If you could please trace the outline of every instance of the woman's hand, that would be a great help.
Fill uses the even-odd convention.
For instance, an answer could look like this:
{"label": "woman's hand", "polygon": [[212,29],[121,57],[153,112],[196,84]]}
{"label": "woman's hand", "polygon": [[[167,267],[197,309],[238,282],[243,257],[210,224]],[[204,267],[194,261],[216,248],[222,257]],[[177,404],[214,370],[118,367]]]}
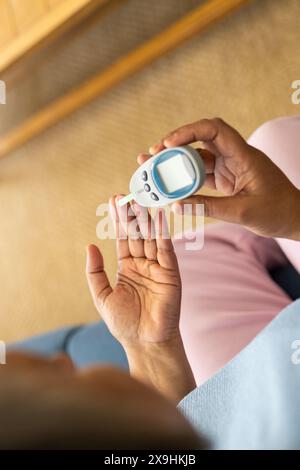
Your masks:
{"label": "woman's hand", "polygon": [[[296,189],[284,174],[265,154],[246,143],[239,133],[219,118],[210,120],[206,119],[181,127],[172,132],[159,143],[149,149],[152,155],[166,148],[188,144],[201,140],[205,149],[200,150],[203,157],[207,172],[205,186],[223,193],[223,197],[204,196],[196,195],[185,200],[174,204],[174,211],[180,211],[180,205],[190,203],[194,207],[198,204],[204,204],[205,215],[229,222],[241,224],[259,235],[271,237],[282,237],[300,240],[300,191]],[[138,158],[139,163],[143,163],[150,156],[142,153]]]}
{"label": "woman's hand", "polygon": [[168,236],[166,222],[162,212],[152,221],[146,209],[135,205],[134,215],[128,217],[129,206],[118,208],[114,197],[110,202],[111,213],[115,223],[117,238],[118,271],[115,288],[111,287],[104,269],[103,258],[98,248],[93,245],[88,246],[87,269],[87,279],[95,305],[112,334],[123,346],[127,355],[131,373],[136,377],[153,385],[170,398],[177,402],[196,385],[185,354],[179,330],[179,324],[181,293],[181,283],[177,260],[170,237]]}
{"label": "woman's hand", "polygon": [[115,199],[111,199],[110,204],[112,216],[114,220],[117,234],[117,245],[118,267],[116,283],[114,290],[110,285],[103,266],[103,258],[98,248],[92,245],[88,247],[88,256],[87,269],[89,286],[97,309],[106,323],[112,334],[124,345],[144,345],[148,343],[165,343],[179,336],[179,322],[181,295],[181,283],[177,260],[170,237],[163,238],[162,227],[165,231],[166,221],[162,218],[162,214],[153,222],[150,218],[146,209],[135,206],[135,217],[128,215],[129,205],[118,209],[115,203]]}

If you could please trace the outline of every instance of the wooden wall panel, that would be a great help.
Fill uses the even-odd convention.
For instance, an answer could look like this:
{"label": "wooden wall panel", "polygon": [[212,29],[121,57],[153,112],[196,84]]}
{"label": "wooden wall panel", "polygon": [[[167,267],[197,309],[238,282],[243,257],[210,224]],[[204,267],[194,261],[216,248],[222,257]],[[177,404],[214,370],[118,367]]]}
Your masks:
{"label": "wooden wall panel", "polygon": [[61,3],[62,0],[47,0],[49,7],[52,8],[56,6],[57,6],[58,3]]}
{"label": "wooden wall panel", "polygon": [[48,8],[47,0],[10,0],[12,8],[14,12],[15,19],[18,32],[21,32],[29,27],[37,21],[44,15],[47,13],[49,6]]}
{"label": "wooden wall panel", "polygon": [[163,31],[128,54],[120,58],[104,70],[37,113],[1,139],[0,144],[0,158],[11,152],[77,110],[106,92],[121,82],[150,64],[155,60],[169,52],[197,34],[198,34],[250,1],[248,0],[209,0],[188,13]]}
{"label": "wooden wall panel", "polygon": [[27,55],[64,32],[89,16],[99,8],[104,6],[121,2],[121,0],[11,0],[0,0],[0,72],[2,72]]}
{"label": "wooden wall panel", "polygon": [[14,38],[16,31],[13,16],[13,12],[10,5],[9,0],[0,0],[0,48],[6,44]]}

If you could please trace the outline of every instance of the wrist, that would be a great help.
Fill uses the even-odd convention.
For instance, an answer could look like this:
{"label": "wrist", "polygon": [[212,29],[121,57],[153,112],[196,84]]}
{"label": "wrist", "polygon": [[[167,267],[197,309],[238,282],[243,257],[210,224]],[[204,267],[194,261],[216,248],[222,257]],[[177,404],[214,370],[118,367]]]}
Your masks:
{"label": "wrist", "polygon": [[289,232],[288,238],[296,241],[300,241],[300,190],[296,189],[295,190],[294,197],[292,203],[288,209],[289,210],[291,211],[291,229]]}
{"label": "wrist", "polygon": [[148,356],[148,355],[152,356],[159,355],[162,351],[166,351],[168,353],[178,350],[179,347],[183,346],[181,335],[179,329],[170,337],[166,340],[162,341],[151,341],[129,340],[122,340],[120,341],[124,349],[129,355],[134,356]]}
{"label": "wrist", "polygon": [[155,388],[174,402],[178,403],[181,399],[196,387],[194,377],[187,359],[182,340],[180,334],[176,337],[166,342],[156,343],[151,343],[123,345],[127,356],[131,375],[137,379]]}
{"label": "wrist", "polygon": [[297,218],[297,223],[296,238],[294,238],[298,241],[300,241],[300,190],[298,190],[298,199],[296,208]]}

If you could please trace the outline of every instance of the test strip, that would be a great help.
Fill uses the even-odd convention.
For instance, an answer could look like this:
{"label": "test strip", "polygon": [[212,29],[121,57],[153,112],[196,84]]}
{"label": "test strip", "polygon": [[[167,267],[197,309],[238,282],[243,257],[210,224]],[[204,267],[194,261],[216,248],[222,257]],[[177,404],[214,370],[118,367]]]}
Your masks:
{"label": "test strip", "polygon": [[132,193],[129,194],[121,199],[120,198],[117,202],[117,205],[120,207],[125,205],[132,200],[133,200],[133,196],[134,197]]}

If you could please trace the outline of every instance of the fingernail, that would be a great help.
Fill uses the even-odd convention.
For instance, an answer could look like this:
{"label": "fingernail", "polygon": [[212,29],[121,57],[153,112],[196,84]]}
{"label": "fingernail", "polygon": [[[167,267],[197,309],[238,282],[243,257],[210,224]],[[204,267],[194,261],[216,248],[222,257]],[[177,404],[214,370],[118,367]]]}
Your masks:
{"label": "fingernail", "polygon": [[169,145],[167,144],[171,141],[169,140],[172,140],[173,135],[172,133],[168,135],[164,138],[163,143],[163,145]]}
{"label": "fingernail", "polygon": [[149,153],[152,155],[158,152],[158,151],[162,146],[163,148],[163,142],[160,142],[154,145],[149,148]]}
{"label": "fingernail", "polygon": [[192,215],[193,213],[193,205],[189,203],[185,203],[182,208],[184,216],[185,215]]}
{"label": "fingernail", "polygon": [[181,204],[175,203],[171,206],[171,209],[174,213],[178,214],[182,214],[182,208]]}

